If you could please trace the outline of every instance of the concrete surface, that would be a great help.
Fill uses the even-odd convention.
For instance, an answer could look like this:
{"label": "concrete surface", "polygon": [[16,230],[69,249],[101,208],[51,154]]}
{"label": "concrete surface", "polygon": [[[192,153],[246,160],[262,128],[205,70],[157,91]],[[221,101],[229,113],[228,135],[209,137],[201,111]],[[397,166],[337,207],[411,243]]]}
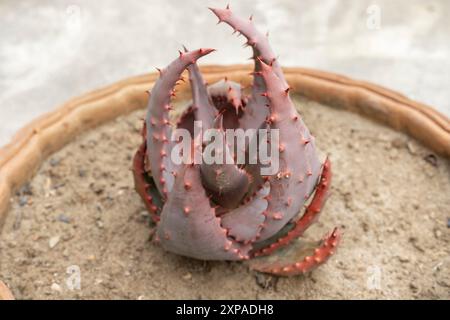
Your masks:
{"label": "concrete surface", "polygon": [[[56,107],[70,98],[127,77],[152,71],[154,66],[164,66],[178,55],[177,51],[183,43],[190,48],[213,47],[219,50],[203,59],[202,63],[232,64],[245,62],[250,55],[250,49],[241,49],[243,39],[231,35],[231,29],[224,25],[215,25],[216,19],[206,6],[225,6],[226,1],[139,1],[135,0],[65,1],[4,0],[0,3],[0,145],[6,143],[15,131],[37,116]],[[235,13],[247,16],[253,13],[255,22],[263,31],[270,30],[271,43],[282,65],[312,67],[371,81],[399,91],[414,99],[430,104],[450,116],[450,30],[448,22],[450,18],[450,2],[445,0],[426,1],[414,0],[378,1],[322,0],[229,1]]]}

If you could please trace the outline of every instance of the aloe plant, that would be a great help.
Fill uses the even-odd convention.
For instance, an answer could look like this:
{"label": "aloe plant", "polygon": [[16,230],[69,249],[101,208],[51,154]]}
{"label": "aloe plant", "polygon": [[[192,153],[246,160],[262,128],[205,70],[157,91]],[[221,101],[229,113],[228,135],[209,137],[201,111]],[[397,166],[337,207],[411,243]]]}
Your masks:
{"label": "aloe plant", "polygon": [[[143,142],[136,154],[133,167],[136,188],[156,223],[155,241],[159,242],[163,248],[174,253],[203,260],[246,260],[253,270],[280,275],[294,275],[307,272],[326,261],[335,251],[340,239],[340,233],[336,228],[319,242],[308,242],[299,238],[317,218],[327,196],[331,180],[331,164],[328,158],[321,162],[317,155],[315,141],[297,111],[290,97],[289,87],[279,63],[269,45],[267,36],[257,31],[251,19],[239,18],[228,8],[211,10],[221,22],[231,25],[235,33],[242,34],[253,51],[254,67],[251,95],[247,96],[239,83],[224,79],[212,85],[205,84],[197,64],[198,59],[215,50],[211,49],[181,50],[178,58],[160,71],[160,76],[149,93],[148,110],[143,129]],[[229,163],[196,163],[191,159],[186,163],[176,163],[171,156],[179,141],[171,139],[175,129],[186,129],[192,137],[192,150],[203,150],[206,146],[195,132],[194,121],[201,121],[203,128],[216,128],[224,141],[222,150],[214,150],[215,154],[233,153],[226,135],[224,130],[233,129],[251,130],[264,128],[277,131],[279,139],[277,151],[279,166],[275,174],[261,175],[262,163],[250,163],[249,150],[245,150],[247,156],[244,163],[238,163],[235,158]],[[174,125],[169,119],[169,113],[177,82],[184,81],[181,75],[187,68],[192,92],[192,102]],[[248,141],[243,148],[250,148]]]}

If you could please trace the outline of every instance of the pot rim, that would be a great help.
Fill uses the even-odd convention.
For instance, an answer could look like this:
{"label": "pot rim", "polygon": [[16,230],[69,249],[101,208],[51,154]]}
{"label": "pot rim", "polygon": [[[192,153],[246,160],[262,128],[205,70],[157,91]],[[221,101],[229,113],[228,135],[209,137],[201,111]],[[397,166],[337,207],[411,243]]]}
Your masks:
{"label": "pot rim", "polygon": [[5,283],[0,280],[0,300],[14,300],[14,296],[12,294],[10,290],[6,285]]}

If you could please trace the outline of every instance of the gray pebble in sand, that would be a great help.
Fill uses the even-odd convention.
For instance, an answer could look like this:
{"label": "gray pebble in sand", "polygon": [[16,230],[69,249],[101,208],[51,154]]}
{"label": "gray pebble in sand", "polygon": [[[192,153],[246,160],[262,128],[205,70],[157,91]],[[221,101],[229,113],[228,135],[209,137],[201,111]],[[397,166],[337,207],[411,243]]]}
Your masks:
{"label": "gray pebble in sand", "polygon": [[49,162],[52,167],[57,166],[60,162],[60,160],[55,158],[51,158]]}
{"label": "gray pebble in sand", "polygon": [[58,217],[58,221],[69,224],[71,221],[71,219],[67,216],[64,214],[60,214]]}
{"label": "gray pebble in sand", "polygon": [[86,175],[86,170],[83,169],[79,169],[78,171],[79,177],[85,177]]}
{"label": "gray pebble in sand", "polygon": [[21,206],[25,206],[28,202],[28,198],[25,196],[21,196],[19,199],[19,205]]}

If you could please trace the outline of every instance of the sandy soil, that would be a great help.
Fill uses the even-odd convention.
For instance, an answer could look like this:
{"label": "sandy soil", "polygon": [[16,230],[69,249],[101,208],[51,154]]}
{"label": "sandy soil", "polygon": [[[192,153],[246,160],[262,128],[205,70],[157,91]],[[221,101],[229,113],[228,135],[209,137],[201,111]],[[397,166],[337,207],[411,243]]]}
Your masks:
{"label": "sandy soil", "polygon": [[[19,299],[98,298],[150,299],[187,298],[251,298],[298,299],[355,298],[450,299],[450,230],[447,225],[450,214],[450,164],[405,136],[353,114],[297,99],[307,124],[317,139],[318,146],[330,155],[334,170],[332,193],[323,211],[320,222],[308,230],[307,237],[319,238],[336,225],[343,227],[344,235],[339,251],[327,264],[304,276],[277,278],[249,271],[243,262],[204,262],[173,255],[149,241],[149,218],[140,199],[133,189],[131,159],[140,141],[139,131],[144,111],[139,111],[82,136],[46,161],[35,178],[12,199],[13,204],[0,236],[0,277]],[[80,289],[76,288],[76,281],[78,267],[80,272]]]}

